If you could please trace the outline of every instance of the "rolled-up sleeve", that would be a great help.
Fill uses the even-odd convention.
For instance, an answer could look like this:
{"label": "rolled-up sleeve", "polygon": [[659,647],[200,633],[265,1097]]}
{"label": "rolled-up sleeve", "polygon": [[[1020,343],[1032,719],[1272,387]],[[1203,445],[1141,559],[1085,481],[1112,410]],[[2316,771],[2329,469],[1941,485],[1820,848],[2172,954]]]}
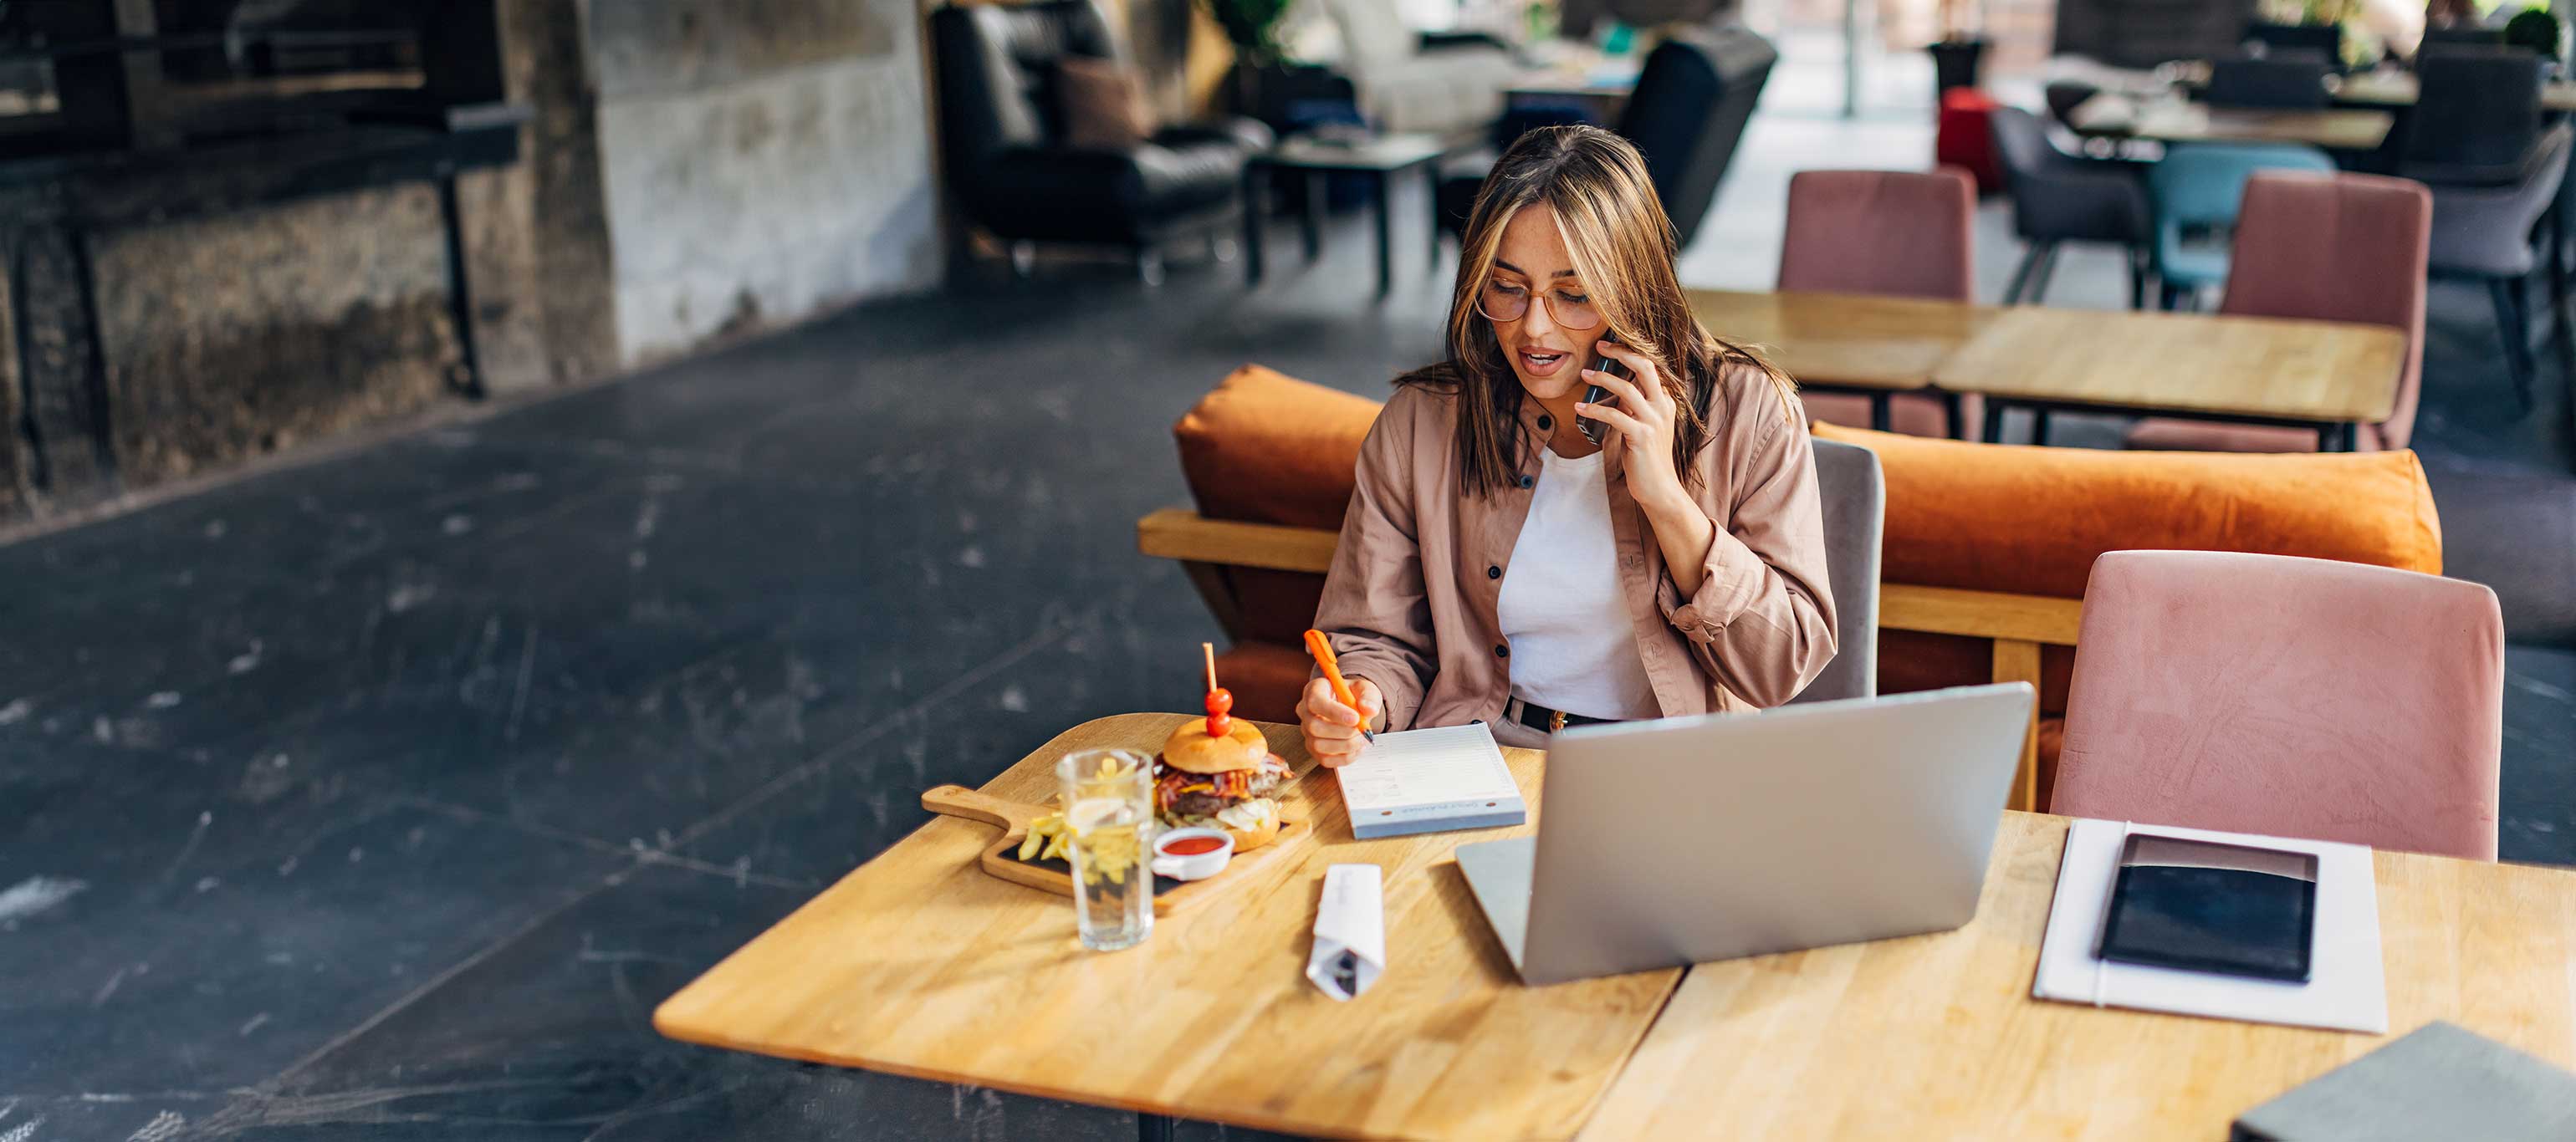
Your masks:
{"label": "rolled-up sleeve", "polygon": [[1426,593],[1411,468],[1414,461],[1410,425],[1392,402],[1369,432],[1357,461],[1355,486],[1317,611],[1316,626],[1331,640],[1343,674],[1373,682],[1385,698],[1384,729],[1410,728],[1436,667],[1431,610]]}
{"label": "rolled-up sleeve", "polygon": [[1804,427],[1782,414],[1776,392],[1766,379],[1746,383],[1749,390],[1732,411],[1755,428],[1758,442],[1735,468],[1731,480],[1710,479],[1710,486],[1732,486],[1732,504],[1710,506],[1716,527],[1698,590],[1686,600],[1667,576],[1661,592],[1664,614],[1685,639],[1699,665],[1731,692],[1759,708],[1787,703],[1832,660],[1836,647],[1836,616],[1826,574],[1826,556],[1812,447]]}

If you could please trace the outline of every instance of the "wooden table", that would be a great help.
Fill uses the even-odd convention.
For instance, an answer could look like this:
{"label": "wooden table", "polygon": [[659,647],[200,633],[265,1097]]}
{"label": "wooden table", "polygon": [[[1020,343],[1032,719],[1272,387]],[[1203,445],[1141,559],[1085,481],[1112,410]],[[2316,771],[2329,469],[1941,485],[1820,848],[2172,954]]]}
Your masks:
{"label": "wooden table", "polygon": [[2394,407],[2407,342],[2395,327],[2203,314],[2012,307],[1989,318],[1977,334],[1934,369],[1932,382],[1942,389],[1986,394],[1986,440],[1996,439],[2002,409],[2014,404],[2044,412],[2063,409],[2152,413],[2176,417],[2285,425],[2319,430],[2323,450],[2350,450],[2357,424],[2385,420]]}
{"label": "wooden table", "polygon": [[1687,294],[1695,316],[1717,337],[1759,348],[1804,388],[1861,393],[1870,397],[1872,427],[1885,432],[1889,426],[1889,393],[1929,389],[1936,369],[2004,309],[1924,299],[1793,291],[1765,293],[1691,289]]}
{"label": "wooden table", "polygon": [[[2386,1037],[2037,1002],[2029,994],[2069,818],[2007,813],[1976,920],[1955,932],[1694,966],[1582,1136],[1586,1140],[1645,1138],[1965,1138],[2062,1139],[2224,1138],[2235,1115],[2387,1042]],[[2576,872],[2386,852],[2375,854],[2392,1034],[2445,1018],[2563,1066],[2576,1067]]]}
{"label": "wooden table", "polygon": [[2142,101],[2106,92],[2089,97],[2069,114],[2068,122],[2078,133],[2110,137],[2142,138],[2166,142],[2297,142],[2341,151],[2372,151],[2381,147],[2395,121],[2391,112],[2370,109],[2274,110],[2211,107],[2206,104],[2166,99]]}
{"label": "wooden table", "polygon": [[[1399,1138],[1568,1136],[1578,1129],[1680,979],[1678,968],[1531,990],[1520,985],[1449,855],[1457,843],[1529,833],[1530,827],[1355,842],[1329,776],[1308,771],[1304,787],[1316,811],[1306,853],[1179,916],[1162,918],[1144,946],[1116,953],[1087,953],[1076,945],[1071,901],[990,877],[974,865],[992,830],[940,817],[864,865],[660,1006],[654,1025],[671,1038],[740,1050],[1293,1133]],[[1301,976],[1322,874],[1337,861],[1382,866],[1391,972],[1349,1004],[1328,1000]],[[997,796],[1042,801],[1053,789],[1053,761],[1073,748],[1105,744],[1155,750],[1184,715],[1133,714],[1093,721],[1058,736],[983,787]],[[1541,753],[1505,750],[1536,821]],[[1311,764],[1291,727],[1265,726],[1274,750],[1305,771]]]}

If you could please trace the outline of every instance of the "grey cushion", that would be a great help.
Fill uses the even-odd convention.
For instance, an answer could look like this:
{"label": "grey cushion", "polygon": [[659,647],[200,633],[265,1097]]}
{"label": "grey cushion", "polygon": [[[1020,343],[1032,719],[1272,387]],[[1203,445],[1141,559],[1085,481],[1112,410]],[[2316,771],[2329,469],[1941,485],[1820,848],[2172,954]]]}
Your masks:
{"label": "grey cushion", "polygon": [[1859,446],[1816,439],[1813,443],[1827,553],[1827,579],[1837,609],[1837,655],[1792,703],[1874,696],[1885,483],[1876,453]]}

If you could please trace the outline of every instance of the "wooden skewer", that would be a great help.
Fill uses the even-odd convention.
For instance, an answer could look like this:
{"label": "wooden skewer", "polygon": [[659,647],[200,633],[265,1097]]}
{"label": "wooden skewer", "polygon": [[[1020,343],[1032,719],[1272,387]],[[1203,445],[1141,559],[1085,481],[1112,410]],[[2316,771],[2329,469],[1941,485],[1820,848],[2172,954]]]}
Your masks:
{"label": "wooden skewer", "polygon": [[1202,642],[1208,690],[1213,691],[1218,688],[1213,662],[1213,652],[1212,643]]}

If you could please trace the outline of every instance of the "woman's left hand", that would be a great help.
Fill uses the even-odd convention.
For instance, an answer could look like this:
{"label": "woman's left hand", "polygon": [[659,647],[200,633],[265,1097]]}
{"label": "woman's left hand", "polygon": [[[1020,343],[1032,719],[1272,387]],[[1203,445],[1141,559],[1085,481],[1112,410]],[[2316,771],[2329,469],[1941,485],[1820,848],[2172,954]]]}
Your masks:
{"label": "woman's left hand", "polygon": [[1653,361],[1632,348],[1607,340],[1596,342],[1596,351],[1625,365],[1633,376],[1624,378],[1593,369],[1582,370],[1582,380],[1602,386],[1618,400],[1615,406],[1578,402],[1576,414],[1603,423],[1616,432],[1615,446],[1623,449],[1624,479],[1641,506],[1689,503],[1673,461],[1678,405],[1666,388]]}

